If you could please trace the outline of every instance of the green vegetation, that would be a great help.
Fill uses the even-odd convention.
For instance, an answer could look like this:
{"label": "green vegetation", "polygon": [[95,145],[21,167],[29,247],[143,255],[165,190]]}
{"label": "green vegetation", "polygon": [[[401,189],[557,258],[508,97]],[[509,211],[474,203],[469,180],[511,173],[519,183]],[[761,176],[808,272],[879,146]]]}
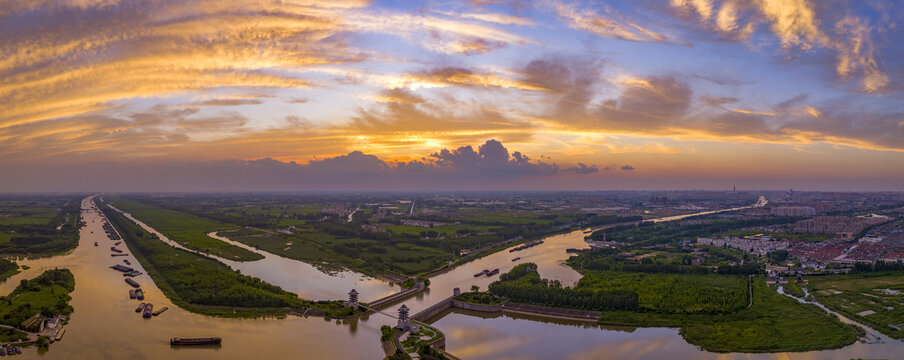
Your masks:
{"label": "green vegetation", "polygon": [[783,285],[783,291],[786,293],[799,298],[804,298],[805,294],[803,290],[799,284],[795,281],[789,281],[788,283]]}
{"label": "green vegetation", "polygon": [[170,238],[188,248],[208,253],[227,259],[241,261],[250,261],[262,259],[261,255],[211,237],[206,235],[210,232],[235,229],[236,226],[222,223],[175,211],[135,201],[114,197],[109,200],[116,207],[124,211]]}
{"label": "green vegetation", "polygon": [[421,359],[428,360],[445,360],[449,358],[444,355],[432,347],[427,345],[421,345],[418,349],[417,353]]}
{"label": "green vegetation", "polygon": [[656,311],[674,313],[726,313],[740,310],[748,305],[748,294],[747,277],[739,275],[695,274],[690,275],[633,273],[610,271],[584,271],[584,276],[578,283],[578,288],[605,290],[610,289],[626,290],[636,293],[638,297],[638,310],[643,311]]}
{"label": "green vegetation", "polygon": [[391,340],[395,333],[393,330],[394,330],[394,328],[388,325],[382,325],[380,329],[381,331],[381,342],[385,342]]}
{"label": "green vegetation", "polygon": [[808,278],[808,288],[818,302],[839,313],[851,319],[869,326],[891,337],[899,339],[904,338],[904,271],[876,272],[842,275],[822,276],[812,276]]}
{"label": "green vegetation", "polygon": [[768,287],[762,277],[756,277],[753,284],[753,303],[750,308],[727,314],[679,314],[654,312],[604,311],[600,319],[600,324],[651,327],[680,327],[682,336],[690,343],[697,345],[707,351],[720,352],[765,352],[804,351],[837,348],[851,344],[861,336],[863,330],[858,327],[844,324],[815,305],[801,304],[795,300],[779,294]]}
{"label": "green vegetation", "polygon": [[7,342],[27,340],[29,336],[25,333],[14,329],[6,328],[0,328],[0,342]]}
{"label": "green vegetation", "polygon": [[66,196],[46,196],[28,195],[14,196],[8,195],[0,199],[0,255],[14,255],[45,256],[64,252],[75,248],[78,243],[79,235],[80,211],[80,197]]}
{"label": "green vegetation", "polygon": [[476,291],[470,292],[464,292],[454,298],[454,300],[470,303],[476,304],[493,305],[497,305],[503,303],[504,299],[493,295],[489,293]]}
{"label": "green vegetation", "polygon": [[518,265],[489,286],[489,293],[516,302],[603,312],[600,324],[651,327],[678,327],[687,341],[708,351],[721,352],[760,352],[803,351],[841,347],[852,343],[863,334],[861,328],[844,324],[815,305],[806,305],[778,293],[766,286],[764,277],[753,277],[753,283],[748,286],[748,277],[741,275],[652,273],[590,270],[581,270],[583,277],[574,288],[563,287],[555,281],[541,279],[533,263]]}
{"label": "green vegetation", "polygon": [[167,245],[156,237],[99,201],[98,205],[116,229],[121,233],[126,244],[157,285],[173,303],[190,311],[214,315],[231,316],[233,308],[240,308],[239,316],[287,313],[297,309],[313,308],[342,311],[342,305],[340,301],[313,302],[300,299],[294,294],[256,278],[239,274],[218,261]]}
{"label": "green vegetation", "polygon": [[73,274],[67,269],[56,269],[46,271],[34,279],[28,280],[23,279],[17,287],[8,295],[0,298],[0,324],[17,327],[23,322],[38,313],[50,317],[61,314],[66,316],[74,310],[68,303],[71,298],[68,294],[74,290],[75,282]]}
{"label": "green vegetation", "polygon": [[[4,280],[19,273],[19,266],[15,262],[5,259],[0,258],[0,281]],[[26,266],[21,267],[25,270],[27,270]]]}
{"label": "green vegetation", "polygon": [[420,331],[416,332],[411,332],[407,338],[400,343],[407,353],[420,351],[424,347],[444,337],[443,333],[438,330],[437,329],[422,323],[417,323],[420,327]]}
{"label": "green vegetation", "polygon": [[559,282],[540,278],[536,265],[532,263],[524,263],[516,266],[509,272],[501,275],[499,281],[494,282],[489,285],[489,292],[496,296],[506,298],[516,302],[588,310],[611,309],[638,309],[638,294],[633,291],[620,289],[616,290],[601,290],[584,287],[569,288],[561,286]]}
{"label": "green vegetation", "polygon": [[399,350],[398,348],[396,353],[385,358],[388,360],[409,360],[412,358],[407,353],[400,349]]}

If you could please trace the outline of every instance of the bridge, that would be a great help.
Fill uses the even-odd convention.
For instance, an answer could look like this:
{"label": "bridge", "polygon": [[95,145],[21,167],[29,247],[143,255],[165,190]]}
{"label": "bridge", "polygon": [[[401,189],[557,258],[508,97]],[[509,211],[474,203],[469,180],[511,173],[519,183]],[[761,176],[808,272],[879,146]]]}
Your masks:
{"label": "bridge", "polygon": [[417,280],[415,284],[412,288],[401,291],[397,293],[391,294],[385,297],[369,302],[369,308],[373,308],[377,309],[382,308],[422,291],[426,288],[426,283],[422,280]]}

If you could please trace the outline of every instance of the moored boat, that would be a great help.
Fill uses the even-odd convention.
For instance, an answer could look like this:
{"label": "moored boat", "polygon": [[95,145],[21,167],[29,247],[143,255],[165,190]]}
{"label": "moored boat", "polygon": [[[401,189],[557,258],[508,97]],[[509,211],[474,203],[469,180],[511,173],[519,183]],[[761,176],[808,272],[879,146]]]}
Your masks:
{"label": "moored boat", "polygon": [[220,337],[211,337],[207,338],[171,338],[170,344],[174,346],[185,346],[208,345],[217,345],[221,344],[222,340]]}

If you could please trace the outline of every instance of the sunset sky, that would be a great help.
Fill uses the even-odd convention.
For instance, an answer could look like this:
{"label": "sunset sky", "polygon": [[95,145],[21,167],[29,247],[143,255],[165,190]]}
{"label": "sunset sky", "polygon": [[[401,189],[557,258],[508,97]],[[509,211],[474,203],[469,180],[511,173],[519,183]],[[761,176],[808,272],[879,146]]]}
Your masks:
{"label": "sunset sky", "polygon": [[71,0],[0,0],[0,191],[135,190],[530,190],[731,189],[904,190],[904,4],[895,1],[719,0],[539,1],[517,0],[425,1]]}

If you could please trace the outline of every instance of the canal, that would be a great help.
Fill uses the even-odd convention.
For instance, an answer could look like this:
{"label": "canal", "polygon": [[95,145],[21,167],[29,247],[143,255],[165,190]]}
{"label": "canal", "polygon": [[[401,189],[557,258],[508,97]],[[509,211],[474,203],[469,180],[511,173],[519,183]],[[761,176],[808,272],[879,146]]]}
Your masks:
{"label": "canal", "polygon": [[[280,358],[291,356],[328,359],[378,359],[383,356],[379,341],[381,325],[394,323],[394,319],[378,314],[346,321],[293,317],[282,319],[238,319],[216,318],[194,314],[171,305],[146,274],[136,277],[154,308],[168,306],[170,310],[153,319],[143,319],[133,311],[139,302],[128,299],[128,288],[121,274],[108,268],[129,258],[134,268],[144,271],[133,257],[110,257],[109,242],[101,227],[101,217],[94,210],[85,210],[82,218],[88,225],[82,229],[80,245],[70,254],[40,259],[22,259],[18,262],[31,268],[0,284],[0,293],[8,293],[23,279],[31,278],[50,268],[63,267],[71,269],[77,281],[71,304],[75,308],[63,340],[52,345],[46,353],[36,354],[34,348],[27,349],[27,356],[54,359],[152,359],[165,357],[234,359],[253,357]],[[432,324],[447,334],[447,351],[467,359],[496,359],[503,358],[536,359],[560,358],[573,359],[639,358],[704,359],[777,359],[894,358],[904,352],[904,344],[895,340],[877,344],[856,344],[837,350],[787,354],[718,354],[701,351],[681,338],[677,329],[655,328],[615,328],[522,316],[492,316],[450,311]],[[582,231],[575,231],[546,238],[541,245],[517,252],[502,251],[468,263],[434,277],[428,290],[386,309],[391,312],[404,303],[415,312],[451,295],[453,288],[469,289],[473,284],[483,289],[498,277],[472,276],[485,269],[505,271],[522,262],[537,262],[541,276],[574,285],[580,274],[564,264],[566,247],[586,247]],[[308,298],[319,299],[343,298],[350,288],[358,289],[362,302],[376,299],[399,289],[384,282],[351,272],[324,272],[308,264],[266,253],[266,259],[254,262],[223,261],[235,268]],[[171,348],[167,341],[172,337],[200,337],[219,336],[223,338],[223,346],[212,348]],[[86,199],[82,208],[94,206]]]}

